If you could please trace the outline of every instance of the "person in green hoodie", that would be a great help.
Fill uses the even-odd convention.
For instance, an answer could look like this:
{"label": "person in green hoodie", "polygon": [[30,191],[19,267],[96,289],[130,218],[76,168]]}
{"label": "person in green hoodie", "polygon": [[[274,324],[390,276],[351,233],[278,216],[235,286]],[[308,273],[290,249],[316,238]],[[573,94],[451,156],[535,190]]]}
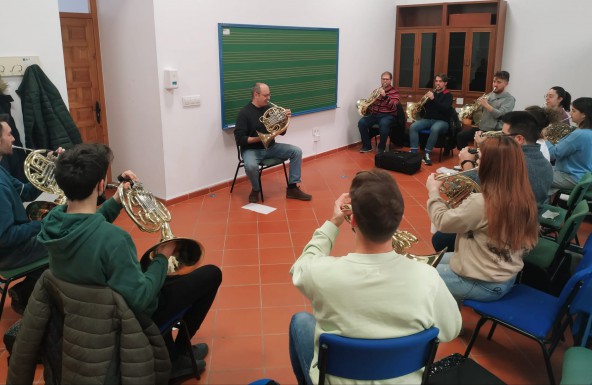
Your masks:
{"label": "person in green hoodie", "polygon": [[[142,271],[132,238],[126,231],[112,224],[122,210],[121,200],[118,193],[106,201],[97,210],[97,198],[105,192],[107,170],[113,157],[110,147],[100,144],[79,144],[61,154],[56,161],[55,178],[58,185],[64,192],[68,200],[66,205],[55,207],[44,219],[38,240],[48,248],[50,268],[55,276],[62,280],[77,284],[108,286],[122,295],[132,310],[149,314],[158,326],[190,307],[184,316],[190,337],[194,335],[205,318],[221,283],[221,271],[217,266],[209,265],[203,266],[186,275],[167,278],[168,258],[175,253],[174,242],[164,243],[156,248],[154,258],[145,271]],[[170,334],[164,335],[173,366],[172,377],[176,378],[191,375],[193,366],[180,337],[175,342]],[[200,371],[205,368],[204,358],[208,350],[206,344],[197,344],[192,348]],[[128,170],[121,174],[125,180],[137,180],[136,174]],[[129,183],[125,182],[124,188],[129,189]]]}

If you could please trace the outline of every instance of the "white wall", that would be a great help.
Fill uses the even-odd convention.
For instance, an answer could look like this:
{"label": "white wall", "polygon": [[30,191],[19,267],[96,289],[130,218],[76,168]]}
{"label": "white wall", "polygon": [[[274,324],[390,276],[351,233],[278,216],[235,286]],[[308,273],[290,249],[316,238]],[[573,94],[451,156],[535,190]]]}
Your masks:
{"label": "white wall", "polygon": [[[354,107],[355,100],[366,96],[378,85],[380,72],[393,69],[395,18],[395,5],[438,2],[425,0],[298,0],[285,0],[280,2],[231,0],[98,0],[110,143],[115,152],[114,173],[132,168],[156,195],[169,199],[230,180],[236,165],[236,153],[232,133],[221,130],[217,23],[230,23],[340,28],[340,40],[338,109],[293,118],[289,134],[280,139],[301,146],[306,156],[324,152],[359,140],[356,125],[358,117]],[[564,86],[574,97],[589,96],[588,73],[583,67],[592,61],[592,41],[585,32],[592,5],[588,0],[509,0],[505,39],[503,68],[511,73],[510,91],[517,97],[517,108],[543,103],[542,95],[553,85]],[[57,5],[57,0],[3,1],[2,12],[0,56],[23,55],[39,55],[44,70],[66,99],[66,90]],[[167,92],[162,86],[163,70],[167,67],[178,68],[180,88]],[[202,106],[195,108],[181,108],[181,96],[201,94]],[[321,129],[321,142],[312,142],[312,128]],[[19,79],[9,79],[10,85],[21,83]],[[33,33],[18,33],[28,27]]]}
{"label": "white wall", "polygon": [[[122,120],[137,121],[138,111],[129,109],[129,100],[149,104],[150,114],[155,113],[154,97],[159,96],[164,157],[164,181],[151,176],[150,188],[158,195],[169,199],[229,180],[236,166],[236,149],[231,131],[223,131],[220,114],[220,91],[217,26],[218,22],[250,24],[340,28],[339,82],[338,109],[294,118],[288,135],[281,139],[300,146],[306,156],[343,146],[357,140],[357,114],[353,107],[356,100],[365,96],[379,84],[380,72],[392,69],[394,46],[394,11],[391,0],[374,0],[372,8],[362,2],[332,0],[320,2],[311,0],[274,2],[255,0],[247,2],[240,0],[214,1],[154,0],[155,44],[150,39],[153,31],[147,32],[149,19],[135,14],[138,7],[142,15],[149,6],[132,0],[132,7],[113,0],[98,0],[106,91],[110,142],[116,153],[115,169],[121,165],[121,150],[126,151],[125,164],[136,171],[143,180],[150,173],[161,172],[153,167],[159,154],[146,151],[145,146],[152,147],[159,138],[149,135],[131,137],[113,132],[130,126]],[[164,69],[168,67],[177,68],[179,76],[179,89],[166,91],[162,85]],[[181,96],[201,94],[201,106],[196,108],[182,108]],[[122,81],[122,76],[138,77],[142,73],[144,82],[133,87],[112,87]],[[143,44],[150,47],[150,55],[139,61],[140,52],[129,52],[140,48],[139,34],[143,36]],[[123,54],[138,58],[131,67],[121,64]],[[362,47],[376,53],[371,60],[358,56]],[[321,129],[321,142],[313,143],[312,128]],[[152,52],[153,43],[156,47],[157,69],[153,73]],[[124,30],[139,37],[134,39],[122,35]],[[154,90],[153,75],[158,76],[158,88]],[[108,45],[119,45],[117,52]]]}
{"label": "white wall", "polygon": [[109,144],[115,155],[111,173],[116,175],[128,169],[133,170],[143,182],[156,196],[168,198],[165,179],[163,137],[154,28],[154,12],[152,1],[142,0],[107,0],[98,2],[99,25],[109,140]]}
{"label": "white wall", "polygon": [[[57,0],[26,0],[12,1],[2,0],[0,10],[1,14],[0,29],[1,42],[0,47],[0,57],[21,56],[39,56],[41,68],[56,87],[67,105],[68,102],[59,17]],[[22,140],[25,141],[22,119],[21,101],[14,91],[20,86],[23,76],[12,77],[2,77],[9,85],[8,93],[16,100],[12,104],[12,112]]]}

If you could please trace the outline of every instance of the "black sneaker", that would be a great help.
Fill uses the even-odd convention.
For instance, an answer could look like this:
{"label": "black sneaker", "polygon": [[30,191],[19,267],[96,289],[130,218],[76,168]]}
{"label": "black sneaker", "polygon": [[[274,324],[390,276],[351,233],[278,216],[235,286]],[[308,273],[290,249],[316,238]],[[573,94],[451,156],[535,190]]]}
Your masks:
{"label": "black sneaker", "polygon": [[194,353],[194,358],[197,360],[202,360],[207,356],[209,349],[208,350],[208,345],[204,343],[197,343],[199,344],[192,345],[193,355]]}
{"label": "black sneaker", "polygon": [[430,166],[432,165],[432,160],[431,162],[430,155],[428,153],[424,153],[422,160],[424,164]]}
{"label": "black sneaker", "polygon": [[249,196],[249,202],[252,203],[257,203],[259,202],[259,198],[260,192],[258,191],[252,190]]}
{"label": "black sneaker", "polygon": [[370,148],[362,147],[359,152],[362,153],[364,153],[372,151],[372,150],[371,146]]}
{"label": "black sneaker", "polygon": [[313,198],[312,197],[311,195],[304,192],[298,187],[293,187],[295,188],[288,188],[286,191],[286,198],[291,199],[295,199],[303,201],[309,201]]}
{"label": "black sneaker", "polygon": [[[172,364],[171,374],[170,376],[169,383],[179,383],[187,379],[195,377],[195,373],[190,357],[182,353]],[[205,369],[206,365],[206,361],[195,359],[198,371],[198,379]]]}

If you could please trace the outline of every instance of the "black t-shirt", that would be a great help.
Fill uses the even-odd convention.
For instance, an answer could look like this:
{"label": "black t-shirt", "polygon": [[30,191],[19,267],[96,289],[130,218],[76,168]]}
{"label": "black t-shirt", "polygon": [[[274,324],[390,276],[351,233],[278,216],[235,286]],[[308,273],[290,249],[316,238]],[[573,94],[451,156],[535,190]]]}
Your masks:
{"label": "black t-shirt", "polygon": [[[263,123],[259,120],[270,107],[271,106],[257,107],[250,102],[239,111],[234,132],[235,140],[244,152],[245,149],[263,149],[265,148],[261,142],[258,142],[250,144],[247,143],[248,137],[258,137],[257,132],[268,133]],[[267,147],[271,147],[276,141],[272,140]]]}

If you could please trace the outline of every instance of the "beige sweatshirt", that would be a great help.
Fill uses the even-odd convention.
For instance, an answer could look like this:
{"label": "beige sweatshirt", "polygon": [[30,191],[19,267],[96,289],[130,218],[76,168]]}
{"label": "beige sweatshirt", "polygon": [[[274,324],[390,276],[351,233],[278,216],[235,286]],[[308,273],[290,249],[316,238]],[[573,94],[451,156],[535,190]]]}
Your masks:
{"label": "beige sweatshirt", "polygon": [[457,233],[455,251],[450,261],[451,270],[461,276],[488,282],[505,282],[522,270],[524,251],[516,251],[502,250],[511,256],[511,261],[505,261],[489,241],[487,234],[487,221],[483,196],[481,193],[474,193],[467,198],[455,209],[449,208],[444,200],[442,200],[437,192],[431,192],[427,205],[428,214],[432,222],[439,231],[447,233]]}

